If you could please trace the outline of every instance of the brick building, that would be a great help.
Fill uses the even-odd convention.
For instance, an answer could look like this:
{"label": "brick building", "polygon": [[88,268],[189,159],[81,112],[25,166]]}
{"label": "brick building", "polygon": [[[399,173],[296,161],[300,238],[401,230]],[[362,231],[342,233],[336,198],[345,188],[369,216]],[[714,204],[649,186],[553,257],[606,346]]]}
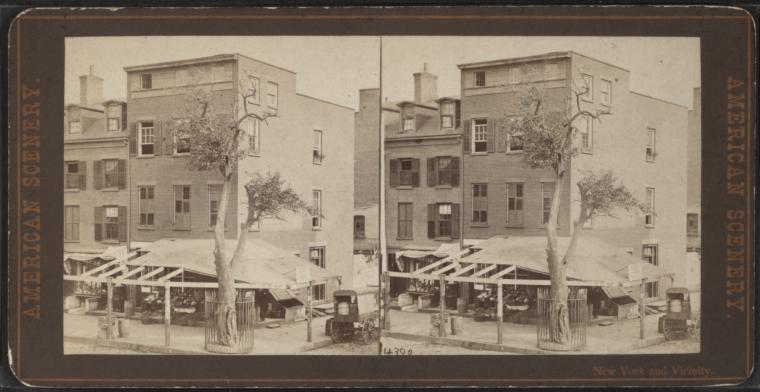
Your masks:
{"label": "brick building", "polygon": [[[251,152],[241,160],[234,176],[227,219],[227,238],[237,238],[240,222],[247,214],[244,184],[256,173],[279,172],[284,180],[305,199],[321,211],[321,216],[292,215],[284,214],[283,219],[264,218],[247,234],[252,238],[262,239],[341,275],[343,287],[351,287],[353,242],[353,183],[354,113],[353,109],[297,93],[295,72],[238,54],[224,54],[209,57],[126,67],[128,88],[129,164],[131,234],[136,241],[153,241],[163,238],[212,238],[222,185],[221,175],[216,171],[194,172],[188,168],[189,148],[185,141],[171,134],[169,121],[181,121],[186,95],[191,87],[201,87],[210,92],[215,110],[230,110],[239,98],[239,80],[259,87],[254,110],[277,113],[277,117],[269,119],[268,124],[252,120],[244,123]],[[335,287],[314,287],[315,300],[327,300]]]}
{"label": "brick building", "polygon": [[[580,118],[575,125],[580,131],[576,143],[580,152],[570,163],[570,173],[561,185],[564,189],[559,218],[559,236],[569,236],[579,210],[577,183],[584,172],[593,169],[610,169],[633,194],[653,210],[653,214],[628,214],[623,211],[615,218],[598,218],[586,225],[584,236],[596,237],[674,273],[676,285],[683,284],[686,259],[686,163],[687,109],[679,105],[631,91],[629,87],[629,71],[573,52],[559,52],[536,56],[461,64],[461,116],[464,132],[463,198],[464,236],[469,239],[485,239],[497,235],[544,235],[555,179],[551,170],[531,169],[524,165],[521,138],[506,133],[505,120],[520,115],[519,98],[535,87],[542,95],[545,112],[567,113],[574,110],[574,86],[589,86],[589,92],[582,97],[583,110],[609,109],[612,114],[597,122]],[[648,283],[647,292],[650,297],[661,297],[670,280]]]}
{"label": "brick building", "polygon": [[127,153],[126,104],[120,101],[103,99],[103,79],[95,75],[91,66],[89,74],[80,76],[80,102],[65,105],[63,130],[64,148],[64,189],[63,193],[64,215],[64,251],[69,252],[97,253],[109,246],[125,245],[127,240],[127,220],[128,202],[126,178]]}

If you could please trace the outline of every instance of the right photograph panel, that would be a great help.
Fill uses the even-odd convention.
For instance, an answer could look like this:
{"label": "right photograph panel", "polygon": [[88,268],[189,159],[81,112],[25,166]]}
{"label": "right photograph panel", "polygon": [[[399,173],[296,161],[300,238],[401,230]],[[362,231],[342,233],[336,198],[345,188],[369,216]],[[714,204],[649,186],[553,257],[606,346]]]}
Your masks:
{"label": "right photograph panel", "polygon": [[[700,42],[698,38],[576,37],[458,37],[402,36],[382,38],[382,84],[378,95],[366,96],[357,116],[380,117],[380,146],[384,162],[357,159],[357,165],[380,165],[380,190],[356,182],[357,195],[378,196],[384,222],[381,226],[382,276],[383,354],[461,355],[466,354],[642,354],[699,352],[701,172]],[[378,122],[368,121],[356,135],[374,135]]]}

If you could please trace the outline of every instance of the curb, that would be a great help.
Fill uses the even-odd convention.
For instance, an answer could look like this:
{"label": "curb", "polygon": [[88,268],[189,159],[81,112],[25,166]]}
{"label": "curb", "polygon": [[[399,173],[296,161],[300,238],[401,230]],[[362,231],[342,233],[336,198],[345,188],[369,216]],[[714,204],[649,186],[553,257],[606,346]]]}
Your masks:
{"label": "curb", "polygon": [[[91,344],[96,346],[129,350],[139,353],[151,353],[169,355],[216,355],[216,354],[203,351],[194,351],[161,346],[147,345],[143,344],[126,342],[114,340],[106,340],[102,339],[72,336],[64,336],[64,342],[84,344]],[[306,352],[326,347],[332,344],[331,340],[327,339],[310,343],[300,347],[298,352]],[[255,352],[247,354],[240,355],[257,355]]]}

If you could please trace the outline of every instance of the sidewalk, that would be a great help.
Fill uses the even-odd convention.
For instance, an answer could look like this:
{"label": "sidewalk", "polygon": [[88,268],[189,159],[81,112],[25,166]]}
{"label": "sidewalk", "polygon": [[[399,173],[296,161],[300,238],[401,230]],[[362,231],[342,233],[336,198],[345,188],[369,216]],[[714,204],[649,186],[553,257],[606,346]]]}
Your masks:
{"label": "sidewalk", "polygon": [[[134,351],[134,354],[146,353],[175,354],[212,354],[204,350],[204,327],[171,326],[171,343],[170,347],[165,347],[165,324],[142,324],[138,321],[131,320],[129,337],[106,341],[97,339],[98,333],[98,326],[97,316],[64,314],[64,354],[66,354],[66,347],[67,343],[80,345],[84,343],[97,344],[108,347]],[[288,324],[284,324],[278,328],[257,328],[254,332],[254,348],[252,352],[246,355],[272,355],[305,353],[310,350],[332,344],[331,339],[324,334],[326,317],[312,319],[312,343],[306,343],[307,329],[305,321]]]}
{"label": "sidewalk", "polygon": [[444,338],[430,337],[430,314],[390,310],[391,329],[383,334],[391,338],[422,341],[481,350],[500,351],[523,354],[626,354],[637,348],[658,344],[665,341],[662,334],[657,332],[657,324],[658,316],[652,315],[645,318],[646,339],[641,341],[639,333],[639,319],[625,320],[618,320],[609,326],[600,326],[596,324],[588,324],[586,333],[587,339],[586,347],[583,351],[571,352],[560,352],[538,350],[536,325],[516,324],[507,322],[503,322],[503,343],[500,347],[497,343],[497,326],[495,321],[477,322],[470,318],[463,318],[464,334],[459,336],[448,335]]}

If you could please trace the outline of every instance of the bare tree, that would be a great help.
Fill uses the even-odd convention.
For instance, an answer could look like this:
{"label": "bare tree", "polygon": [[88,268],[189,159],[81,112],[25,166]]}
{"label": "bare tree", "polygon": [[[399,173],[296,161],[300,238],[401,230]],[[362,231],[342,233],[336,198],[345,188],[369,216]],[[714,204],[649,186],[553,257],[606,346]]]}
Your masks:
{"label": "bare tree", "polygon": [[554,306],[550,314],[550,327],[552,341],[559,344],[568,344],[570,336],[568,302],[569,290],[567,282],[567,267],[572,258],[583,224],[594,216],[609,214],[614,208],[621,207],[628,209],[639,205],[625,187],[616,185],[616,179],[610,171],[597,175],[591,173],[578,182],[581,198],[581,208],[579,216],[575,223],[570,245],[564,255],[559,255],[557,233],[558,218],[563,192],[563,185],[572,158],[577,155],[578,150],[574,142],[579,131],[575,123],[588,120],[601,122],[601,117],[612,114],[609,110],[588,110],[583,107],[582,98],[589,92],[589,87],[585,85],[573,87],[571,97],[567,103],[564,111],[550,111],[545,98],[546,90],[542,91],[532,88],[521,96],[521,116],[506,119],[505,126],[510,138],[521,138],[523,145],[523,158],[526,165],[532,168],[550,168],[556,178],[546,230],[547,242],[546,252],[551,285],[551,294]]}

